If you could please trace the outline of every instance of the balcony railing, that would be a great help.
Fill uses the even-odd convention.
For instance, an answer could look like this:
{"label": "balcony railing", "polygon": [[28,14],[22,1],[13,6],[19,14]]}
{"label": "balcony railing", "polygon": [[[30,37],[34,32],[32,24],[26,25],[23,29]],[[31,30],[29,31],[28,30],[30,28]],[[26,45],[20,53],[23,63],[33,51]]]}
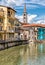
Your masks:
{"label": "balcony railing", "polygon": [[0,33],[4,33],[4,30],[0,30]]}
{"label": "balcony railing", "polygon": [[14,30],[7,30],[7,32],[14,33],[16,31]]}

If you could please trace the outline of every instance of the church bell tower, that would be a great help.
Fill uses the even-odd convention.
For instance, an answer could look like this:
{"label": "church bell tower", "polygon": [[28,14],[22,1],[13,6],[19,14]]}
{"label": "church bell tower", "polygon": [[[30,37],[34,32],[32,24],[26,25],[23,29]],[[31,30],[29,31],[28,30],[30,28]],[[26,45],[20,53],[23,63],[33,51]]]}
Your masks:
{"label": "church bell tower", "polygon": [[27,15],[26,8],[26,4],[24,4],[24,8],[23,17],[23,22],[26,23],[27,23]]}

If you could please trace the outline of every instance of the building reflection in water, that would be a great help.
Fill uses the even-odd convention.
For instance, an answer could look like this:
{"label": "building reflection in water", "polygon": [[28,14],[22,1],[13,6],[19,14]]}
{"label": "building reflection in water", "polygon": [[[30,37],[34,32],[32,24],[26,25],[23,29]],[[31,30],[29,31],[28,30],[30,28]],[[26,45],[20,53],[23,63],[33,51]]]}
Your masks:
{"label": "building reflection in water", "polygon": [[[22,65],[33,65],[36,64],[34,65],[38,65],[40,61],[39,58],[41,58],[43,53],[44,53],[44,45],[42,44],[38,44],[30,43],[30,44],[26,46],[22,49],[20,49],[20,54],[22,62]],[[37,63],[37,61],[38,61],[38,62]],[[34,63],[34,64],[33,64],[33,63]]]}
{"label": "building reflection in water", "polygon": [[19,46],[14,49],[15,51],[14,50],[15,54],[15,59],[13,65],[45,65],[45,44],[38,44],[34,43],[30,43],[26,45],[23,45]]}
{"label": "building reflection in water", "polygon": [[[33,59],[37,59],[37,46],[36,45],[31,43],[32,44],[30,44],[26,46],[22,49],[20,50],[20,54],[22,59],[22,63],[24,64],[21,65],[27,65],[29,62],[30,64],[29,59],[30,59],[35,60]],[[31,61],[32,60],[30,60],[30,61]]]}

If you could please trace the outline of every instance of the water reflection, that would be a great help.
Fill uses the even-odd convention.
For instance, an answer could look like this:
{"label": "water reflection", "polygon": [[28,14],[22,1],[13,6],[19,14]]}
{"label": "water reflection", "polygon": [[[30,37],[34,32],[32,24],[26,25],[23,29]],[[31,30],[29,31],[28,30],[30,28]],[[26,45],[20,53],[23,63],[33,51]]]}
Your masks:
{"label": "water reflection", "polygon": [[[17,61],[16,59],[17,62],[14,64],[19,65],[45,65],[45,44],[38,44],[30,43],[30,44],[20,47],[19,48],[19,53],[18,54],[20,55],[17,55],[17,59],[16,57]],[[17,51],[18,51],[18,50],[17,49]]]}

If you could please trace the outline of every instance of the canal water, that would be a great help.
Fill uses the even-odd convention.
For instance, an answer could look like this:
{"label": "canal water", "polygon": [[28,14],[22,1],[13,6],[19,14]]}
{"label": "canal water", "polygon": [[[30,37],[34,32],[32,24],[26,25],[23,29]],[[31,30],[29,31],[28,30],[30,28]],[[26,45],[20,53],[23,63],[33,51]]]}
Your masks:
{"label": "canal water", "polygon": [[[39,44],[29,43],[31,44],[20,46],[19,46],[17,50],[15,50],[17,54],[17,56],[16,60],[17,58],[15,65],[45,65],[45,44],[41,43],[43,44]],[[18,52],[19,53],[17,53],[17,52]]]}
{"label": "canal water", "polygon": [[35,43],[30,43],[28,44],[17,46],[10,48],[9,48],[5,50],[0,51],[0,65],[45,65],[45,44],[41,43],[43,44]]}

